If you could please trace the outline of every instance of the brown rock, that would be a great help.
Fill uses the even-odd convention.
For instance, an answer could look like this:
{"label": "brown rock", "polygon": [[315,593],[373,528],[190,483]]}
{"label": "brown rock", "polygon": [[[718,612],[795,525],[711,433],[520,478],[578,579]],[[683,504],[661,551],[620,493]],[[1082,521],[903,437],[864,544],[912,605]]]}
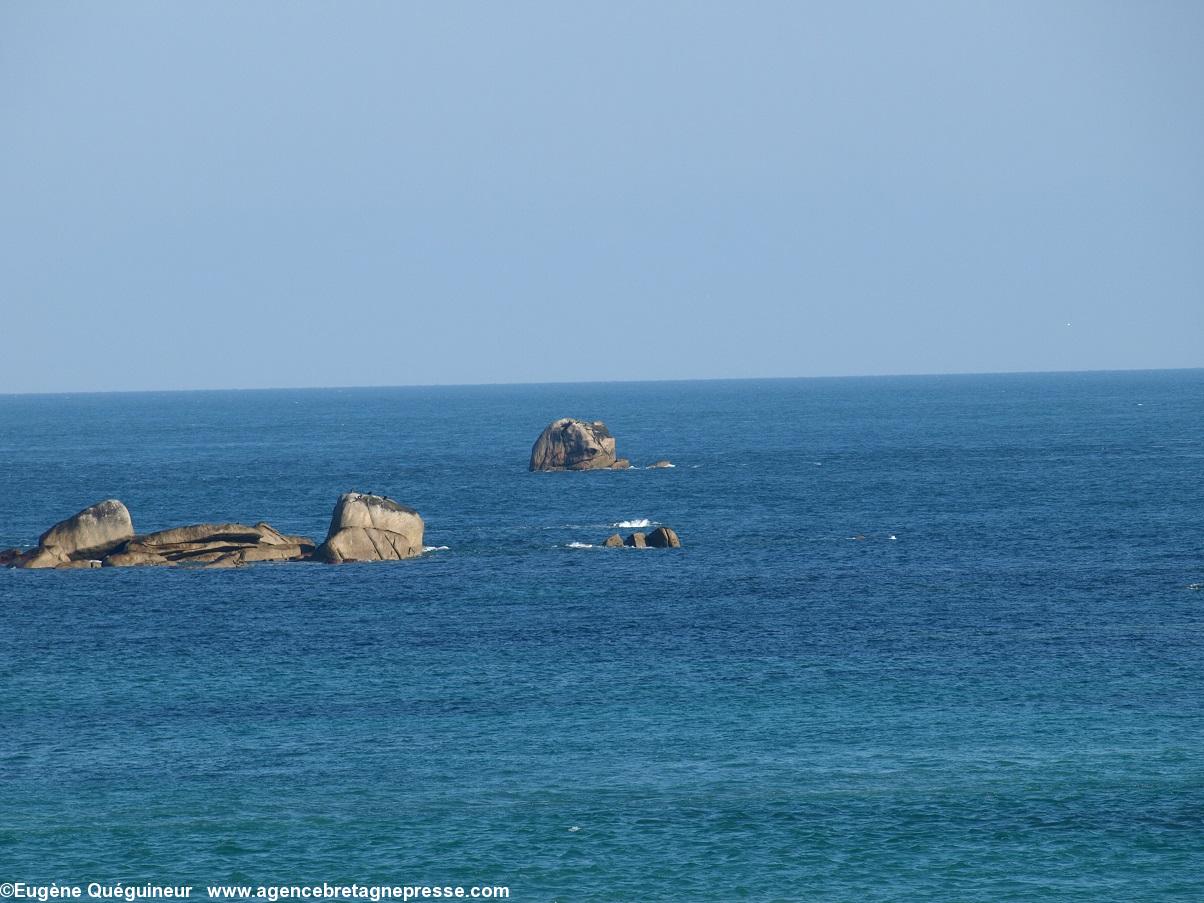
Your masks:
{"label": "brown rock", "polygon": [[111,554],[103,560],[103,567],[126,567],[164,565],[172,564],[167,558],[153,551],[138,550],[136,551],[122,551]]}
{"label": "brown rock", "polygon": [[675,467],[676,466],[666,459],[662,459],[657,461],[650,465],[648,465],[648,469],[662,469]]}
{"label": "brown rock", "polygon": [[195,524],[156,532],[137,537],[125,545],[122,552],[162,557],[163,562],[148,558],[138,563],[178,563],[182,565],[205,565],[212,564],[231,554],[238,554],[238,564],[255,561],[282,560],[298,560],[306,557],[316,548],[312,539],[286,536],[262,521],[252,526],[236,523]]}
{"label": "brown rock", "polygon": [[625,546],[637,548],[646,548],[646,535],[642,532],[634,532],[628,536],[624,542]]}
{"label": "brown rock", "polygon": [[71,560],[64,550],[56,546],[49,547],[39,547],[26,553],[15,563],[16,567],[31,569],[45,569],[58,567]]}
{"label": "brown rock", "polygon": [[244,551],[227,553],[219,556],[204,565],[205,569],[216,569],[240,567],[243,563],[243,557]]}
{"label": "brown rock", "polygon": [[551,423],[537,439],[532,449],[529,467],[530,471],[547,471],[605,469],[613,467],[616,463],[615,441],[602,421],[589,422],[567,418],[562,418]]}
{"label": "brown rock", "polygon": [[70,560],[56,566],[55,569],[88,569],[99,568],[103,565],[101,561],[92,559],[80,559],[78,560]]}
{"label": "brown rock", "polygon": [[615,461],[610,467],[610,469],[617,470],[625,470],[631,468],[631,463],[628,459],[622,458]]}
{"label": "brown rock", "polygon": [[609,548],[621,547],[624,545],[624,541],[621,535],[616,533],[606,539],[603,545]]}
{"label": "brown rock", "polygon": [[680,548],[681,544],[676,532],[672,529],[667,527],[661,526],[650,533],[646,538],[646,542],[649,547],[660,548]]}
{"label": "brown rock", "polygon": [[308,554],[298,545],[269,545],[265,544],[244,549],[240,552],[241,560],[245,562],[301,560]]}
{"label": "brown rock", "polygon": [[16,548],[10,548],[0,551],[0,566],[15,566],[22,557],[24,553],[22,549]]}

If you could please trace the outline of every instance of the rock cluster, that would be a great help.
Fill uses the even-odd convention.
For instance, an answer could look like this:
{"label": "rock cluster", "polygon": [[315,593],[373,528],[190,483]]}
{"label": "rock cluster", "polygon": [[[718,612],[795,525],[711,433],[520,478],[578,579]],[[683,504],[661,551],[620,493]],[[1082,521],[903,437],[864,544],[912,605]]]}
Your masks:
{"label": "rock cluster", "polygon": [[602,544],[606,547],[615,548],[624,546],[636,548],[680,548],[681,544],[677,534],[672,528],[662,526],[647,534],[643,532],[633,532],[624,539],[620,534],[616,533],[607,538]]}
{"label": "rock cluster", "polygon": [[0,552],[0,565],[33,569],[83,569],[105,567],[170,566],[236,567],[257,562],[314,560],[331,562],[397,560],[422,554],[423,520],[415,511],[384,497],[354,493],[343,494],[336,504],[327,537],[320,547],[307,537],[282,534],[268,524],[214,523],[193,524],[140,535],[135,534],[127,506],[114,499],[102,501],[51,527],[40,538],[37,546],[27,551],[11,549]]}

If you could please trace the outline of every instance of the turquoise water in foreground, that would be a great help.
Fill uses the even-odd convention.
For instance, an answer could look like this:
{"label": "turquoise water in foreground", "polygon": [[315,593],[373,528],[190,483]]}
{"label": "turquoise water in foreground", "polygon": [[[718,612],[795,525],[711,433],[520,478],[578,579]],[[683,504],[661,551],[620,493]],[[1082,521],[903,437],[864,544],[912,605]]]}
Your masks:
{"label": "turquoise water in foreground", "polygon": [[[516,901],[769,900],[847,901],[1200,900],[1204,898],[1204,595],[1190,586],[1204,581],[1204,371],[1049,375],[0,397],[0,546],[31,543],[52,522],[110,495],[125,500],[142,532],[202,520],[258,521],[321,538],[340,491],[383,492],[422,511],[432,553],[392,565],[265,565],[238,571],[0,572],[0,882],[507,885]],[[530,475],[526,457],[539,430],[559,415],[604,419],[635,464],[670,457],[675,469]],[[597,549],[618,522],[669,523],[686,545],[675,552]]]}

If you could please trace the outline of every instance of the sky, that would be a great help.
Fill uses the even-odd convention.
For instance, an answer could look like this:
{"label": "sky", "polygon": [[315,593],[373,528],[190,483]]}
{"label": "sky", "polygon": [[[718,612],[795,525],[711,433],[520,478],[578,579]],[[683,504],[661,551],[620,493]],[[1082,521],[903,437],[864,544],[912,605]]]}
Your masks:
{"label": "sky", "polygon": [[1204,3],[1158,0],[1070,2],[613,2],[601,3],[139,2],[76,3],[0,0],[0,393],[164,389],[382,385],[1202,367],[1204,356]]}

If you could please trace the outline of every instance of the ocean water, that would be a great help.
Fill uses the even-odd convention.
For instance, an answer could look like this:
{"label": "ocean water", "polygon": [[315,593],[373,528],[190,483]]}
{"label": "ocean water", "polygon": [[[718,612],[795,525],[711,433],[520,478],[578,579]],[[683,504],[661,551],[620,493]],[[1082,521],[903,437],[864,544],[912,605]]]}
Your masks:
{"label": "ocean water", "polygon": [[[0,882],[506,885],[518,901],[768,900],[817,901],[1201,900],[1204,896],[1204,592],[1189,587],[1204,581],[1204,371],[1133,373],[0,397],[0,546],[31,543],[49,524],[107,496],[125,500],[140,531],[206,520],[260,521],[321,539],[339,492],[384,492],[424,514],[431,554],[404,563],[336,566],[298,563],[229,571],[126,569],[80,572],[0,571]],[[529,446],[557,416],[604,418],[634,463],[671,458],[674,469],[530,475]],[[594,548],[622,521],[672,525],[685,548],[643,551]]]}

